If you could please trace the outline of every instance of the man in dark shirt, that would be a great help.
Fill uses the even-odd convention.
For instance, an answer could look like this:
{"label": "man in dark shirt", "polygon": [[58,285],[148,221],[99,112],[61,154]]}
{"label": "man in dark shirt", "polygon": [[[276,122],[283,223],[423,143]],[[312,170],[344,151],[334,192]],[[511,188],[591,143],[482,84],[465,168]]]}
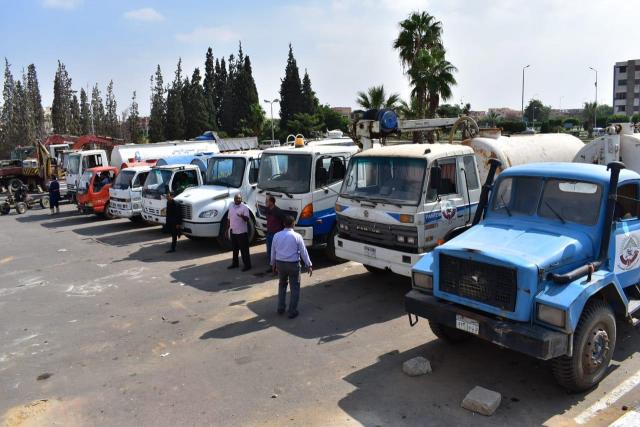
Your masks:
{"label": "man in dark shirt", "polygon": [[169,191],[166,196],[167,201],[166,214],[166,223],[167,227],[171,233],[172,239],[171,249],[166,252],[168,253],[175,252],[176,250],[177,241],[182,220],[180,209],[178,205],[175,201],[173,196]]}
{"label": "man in dark shirt", "polygon": [[58,183],[57,178],[55,175],[51,177],[51,181],[49,185],[49,198],[50,208],[51,214],[59,213],[60,186],[59,181]]}
{"label": "man in dark shirt", "polygon": [[284,216],[280,208],[276,206],[276,201],[274,196],[268,196],[267,199],[266,209],[267,227],[266,237],[267,259],[270,266],[267,272],[271,272],[271,250],[273,238],[276,233],[284,229],[283,220],[284,220]]}

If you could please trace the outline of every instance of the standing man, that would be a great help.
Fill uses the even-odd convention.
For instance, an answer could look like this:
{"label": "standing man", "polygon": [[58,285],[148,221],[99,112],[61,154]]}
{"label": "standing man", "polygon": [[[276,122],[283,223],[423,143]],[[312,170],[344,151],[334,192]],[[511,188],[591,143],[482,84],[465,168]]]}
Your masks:
{"label": "standing man", "polygon": [[228,220],[230,239],[232,244],[233,258],[232,264],[227,269],[239,268],[238,252],[241,252],[242,260],[244,266],[242,272],[251,269],[251,263],[249,250],[248,223],[250,219],[250,212],[247,206],[242,203],[242,195],[238,192],[234,197],[234,203],[229,207]]}
{"label": "standing man", "polygon": [[273,238],[275,234],[283,230],[284,227],[283,222],[284,218],[281,209],[276,206],[276,201],[274,196],[268,196],[267,199],[266,209],[267,229],[266,236],[267,260],[270,267],[266,270],[267,273],[272,271],[271,264],[271,250]]}
{"label": "standing man", "polygon": [[58,183],[57,178],[54,174],[51,178],[52,181],[49,184],[49,198],[50,208],[51,214],[54,214],[54,207],[55,209],[55,213],[59,213],[60,186],[59,181]]}
{"label": "standing man", "polygon": [[302,236],[293,230],[295,219],[290,216],[286,216],[284,220],[284,230],[279,232],[275,235],[272,243],[271,256],[271,263],[274,272],[278,271],[279,279],[278,304],[277,312],[282,315],[285,311],[286,305],[286,294],[288,283],[290,286],[291,293],[289,303],[288,317],[292,319],[298,316],[297,305],[298,305],[300,290],[300,260],[301,258],[308,269],[309,276],[312,276],[312,264],[303,240]]}
{"label": "standing man", "polygon": [[166,223],[167,227],[171,233],[172,239],[171,249],[166,252],[171,253],[176,251],[176,247],[182,220],[180,209],[178,205],[175,201],[173,196],[171,192],[167,192],[166,199],[167,199],[166,216]]}

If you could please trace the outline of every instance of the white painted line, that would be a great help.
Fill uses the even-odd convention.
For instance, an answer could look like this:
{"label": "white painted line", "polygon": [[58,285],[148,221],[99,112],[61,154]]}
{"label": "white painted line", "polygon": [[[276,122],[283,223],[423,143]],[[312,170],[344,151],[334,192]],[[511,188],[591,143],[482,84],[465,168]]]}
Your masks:
{"label": "white painted line", "polygon": [[611,427],[640,427],[640,412],[637,411],[637,408],[628,412],[608,426]]}
{"label": "white painted line", "polygon": [[600,411],[610,406],[631,390],[640,384],[640,370],[612,390],[580,414],[574,418],[575,422],[579,424],[584,424],[593,417]]}

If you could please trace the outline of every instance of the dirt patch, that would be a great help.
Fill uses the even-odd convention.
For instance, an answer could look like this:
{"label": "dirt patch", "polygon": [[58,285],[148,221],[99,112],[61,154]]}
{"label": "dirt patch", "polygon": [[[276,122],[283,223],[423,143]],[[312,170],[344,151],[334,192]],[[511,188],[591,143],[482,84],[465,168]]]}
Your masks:
{"label": "dirt patch", "polygon": [[9,427],[30,426],[45,420],[43,415],[50,407],[52,403],[48,400],[36,400],[25,405],[12,408],[5,414],[3,427]]}

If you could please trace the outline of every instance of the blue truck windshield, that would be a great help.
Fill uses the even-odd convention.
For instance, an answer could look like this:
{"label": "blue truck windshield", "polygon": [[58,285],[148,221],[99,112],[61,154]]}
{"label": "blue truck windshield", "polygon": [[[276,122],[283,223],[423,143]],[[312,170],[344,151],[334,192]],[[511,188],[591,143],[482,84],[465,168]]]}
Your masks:
{"label": "blue truck windshield", "polygon": [[602,195],[602,186],[591,182],[565,180],[553,178],[549,179],[540,177],[509,177],[500,180],[495,191],[491,212],[502,215],[536,216],[564,223],[570,222],[585,225],[595,225],[598,220]]}

